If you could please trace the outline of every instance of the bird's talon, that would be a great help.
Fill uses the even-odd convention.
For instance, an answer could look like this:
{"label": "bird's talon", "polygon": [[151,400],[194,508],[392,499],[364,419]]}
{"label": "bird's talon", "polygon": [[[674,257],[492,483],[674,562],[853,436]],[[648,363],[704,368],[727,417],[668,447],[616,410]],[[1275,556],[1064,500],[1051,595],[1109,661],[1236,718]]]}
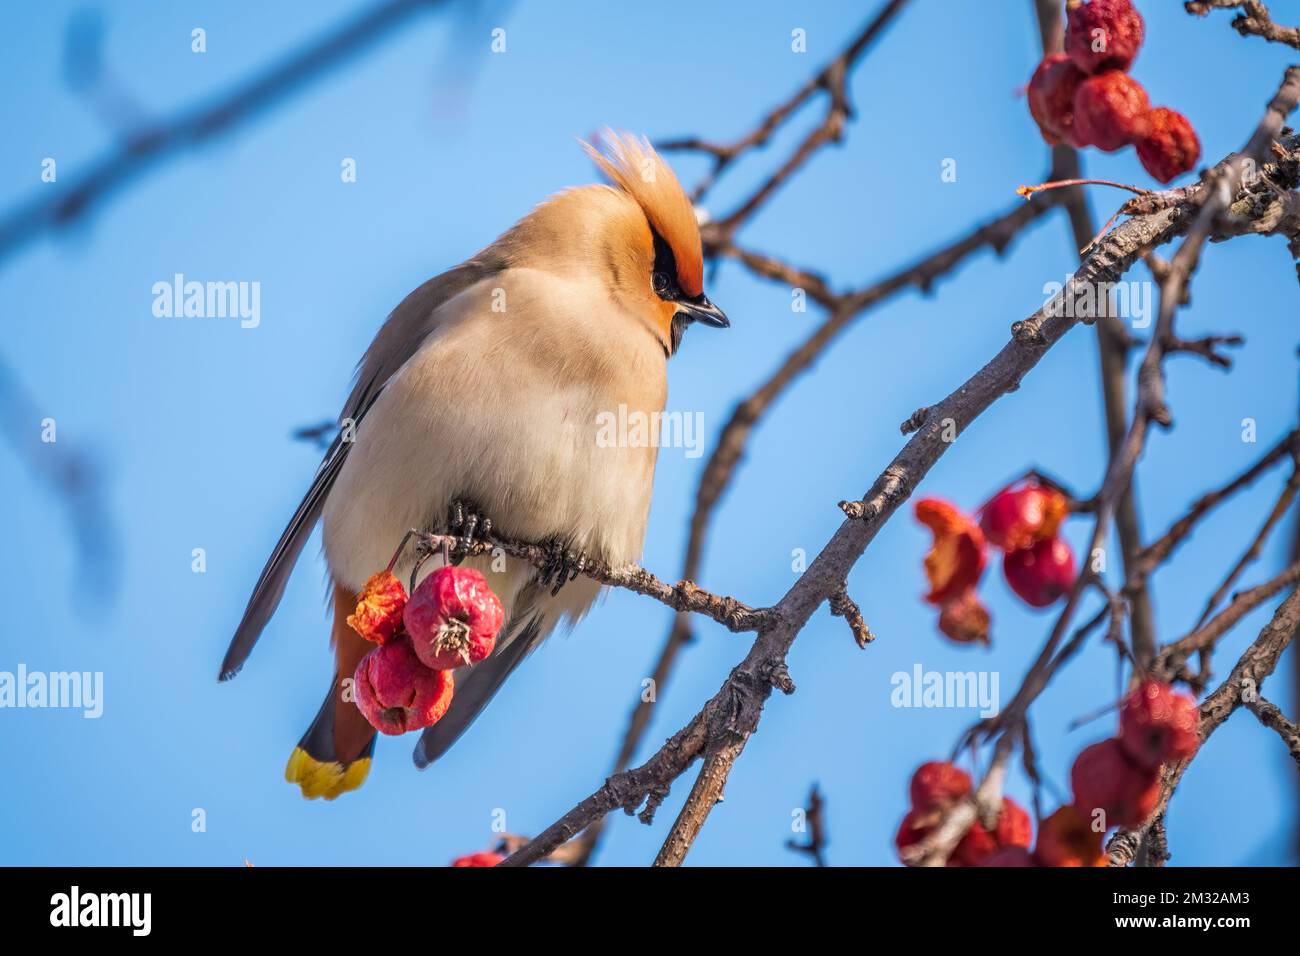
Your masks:
{"label": "bird's talon", "polygon": [[548,546],[547,557],[538,571],[537,581],[544,586],[551,585],[551,596],[556,596],[564,585],[576,579],[588,566],[589,560],[585,553],[568,548],[561,541],[552,541]]}
{"label": "bird's talon", "polygon": [[473,503],[459,499],[451,501],[448,511],[448,532],[457,539],[448,558],[453,565],[459,565],[472,551],[477,544],[484,543],[490,532],[491,522]]}

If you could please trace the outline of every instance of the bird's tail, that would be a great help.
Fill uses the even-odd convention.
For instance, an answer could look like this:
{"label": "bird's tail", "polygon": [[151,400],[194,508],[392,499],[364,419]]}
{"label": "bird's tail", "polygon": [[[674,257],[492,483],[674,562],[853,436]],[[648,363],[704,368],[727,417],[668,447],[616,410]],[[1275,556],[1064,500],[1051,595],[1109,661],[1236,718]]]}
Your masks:
{"label": "bird's tail", "polygon": [[355,595],[346,589],[336,586],[334,594],[334,624],[331,638],[336,657],[336,671],[328,692],[313,722],[291,754],[285,772],[286,780],[299,786],[305,798],[333,800],[341,794],[359,788],[368,775],[375,742],[375,732],[356,706],[351,679],[359,662],[374,646],[362,638],[346,624],[346,618],[355,609]]}

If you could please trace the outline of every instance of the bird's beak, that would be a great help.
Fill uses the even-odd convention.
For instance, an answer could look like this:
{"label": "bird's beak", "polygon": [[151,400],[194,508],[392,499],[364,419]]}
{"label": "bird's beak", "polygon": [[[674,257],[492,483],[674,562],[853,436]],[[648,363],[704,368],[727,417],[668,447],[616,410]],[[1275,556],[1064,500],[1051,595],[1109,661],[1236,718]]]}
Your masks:
{"label": "bird's beak", "polygon": [[691,321],[697,321],[718,328],[728,328],[730,323],[726,315],[703,295],[691,300],[682,299],[677,302],[678,314],[684,314]]}

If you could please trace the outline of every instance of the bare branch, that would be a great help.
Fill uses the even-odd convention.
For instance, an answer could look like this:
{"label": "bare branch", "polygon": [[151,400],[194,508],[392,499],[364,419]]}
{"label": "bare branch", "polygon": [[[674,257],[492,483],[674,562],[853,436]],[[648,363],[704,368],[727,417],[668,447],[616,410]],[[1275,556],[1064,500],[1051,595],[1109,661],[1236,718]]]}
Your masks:
{"label": "bare branch", "polygon": [[778,171],[774,174],[734,211],[707,231],[717,239],[729,238],[741,222],[756,211],[776,190],[794,172],[823,145],[839,139],[844,125],[851,116],[847,90],[847,79],[857,61],[902,9],[908,0],[890,0],[864,27],[840,54],[789,98],[767,114],[754,130],[733,143],[721,145],[696,137],[660,142],[659,149],[667,151],[694,151],[708,153],[714,160],[713,171],[693,190],[692,200],[698,203],[728,167],[749,150],[765,146],[777,129],[803,105],[819,92],[826,92],[829,102],[826,117],[800,144]]}
{"label": "bare branch", "polygon": [[1192,340],[1183,339],[1172,335],[1164,344],[1165,354],[1186,353],[1198,355],[1207,361],[1226,370],[1232,367],[1232,358],[1218,350],[1223,346],[1241,346],[1245,341],[1243,337],[1237,334],[1212,335]]}
{"label": "bare branch", "polygon": [[1300,457],[1296,457],[1293,449],[1295,465],[1291,476],[1252,542],[1219,586],[1208,600],[1197,625],[1198,627],[1206,621],[1220,601],[1225,597],[1247,567],[1257,559],[1273,530],[1285,515],[1300,488]]}
{"label": "bare branch", "polygon": [[1245,701],[1245,706],[1254,713],[1262,725],[1277,732],[1288,748],[1290,754],[1300,769],[1300,729],[1295,722],[1288,720],[1277,706],[1261,697]]}
{"label": "bare branch", "polygon": [[1230,24],[1244,37],[1255,36],[1300,49],[1300,28],[1281,26],[1272,20],[1267,6],[1260,0],[1187,0],[1184,5],[1187,12],[1199,16],[1204,16],[1214,9],[1239,9],[1243,11]]}
{"label": "bare branch", "polygon": [[1180,676],[1184,664],[1191,655],[1210,648],[1248,613],[1282,591],[1300,583],[1300,562],[1296,562],[1268,581],[1234,595],[1232,600],[1224,610],[1180,639],[1163,647],[1153,662],[1151,673],[1162,680],[1171,681]]}
{"label": "bare branch", "polygon": [[1134,573],[1148,575],[1169,558],[1176,548],[1187,539],[1196,525],[1213,509],[1239,491],[1253,484],[1263,473],[1290,453],[1295,454],[1296,444],[1300,439],[1300,431],[1292,431],[1243,472],[1223,486],[1205,494],[1194,503],[1186,514],[1177,521],[1159,538],[1141,552],[1134,568]]}
{"label": "bare branch", "polygon": [[[715,595],[684,579],[671,586],[640,566],[612,567],[588,559],[580,568],[573,569],[569,580],[581,574],[604,585],[623,588],[654,599],[677,611],[704,614],[735,632],[757,630],[774,622],[779,614],[773,609],[755,609],[731,597]],[[526,561],[539,569],[544,569],[554,561],[554,549],[540,544],[515,541],[495,536],[470,540],[448,535],[420,532],[413,529],[407,537],[415,537],[428,553],[456,549],[468,556],[500,551],[506,555]]]}

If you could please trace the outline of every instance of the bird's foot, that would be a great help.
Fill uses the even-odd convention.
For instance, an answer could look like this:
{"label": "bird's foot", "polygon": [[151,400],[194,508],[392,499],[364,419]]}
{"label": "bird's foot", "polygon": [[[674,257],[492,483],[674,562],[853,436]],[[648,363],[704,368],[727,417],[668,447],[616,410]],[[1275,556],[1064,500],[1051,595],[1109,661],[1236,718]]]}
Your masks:
{"label": "bird's foot", "polygon": [[556,596],[564,585],[570,582],[586,569],[590,560],[585,553],[568,547],[561,539],[552,539],[546,546],[548,551],[546,559],[538,572],[537,581],[544,586],[551,585],[551,596]]}
{"label": "bird's foot", "polygon": [[449,507],[447,524],[448,532],[457,539],[448,556],[449,564],[458,565],[472,552],[476,545],[487,543],[492,531],[492,522],[477,505],[467,500],[458,498],[452,501]]}

